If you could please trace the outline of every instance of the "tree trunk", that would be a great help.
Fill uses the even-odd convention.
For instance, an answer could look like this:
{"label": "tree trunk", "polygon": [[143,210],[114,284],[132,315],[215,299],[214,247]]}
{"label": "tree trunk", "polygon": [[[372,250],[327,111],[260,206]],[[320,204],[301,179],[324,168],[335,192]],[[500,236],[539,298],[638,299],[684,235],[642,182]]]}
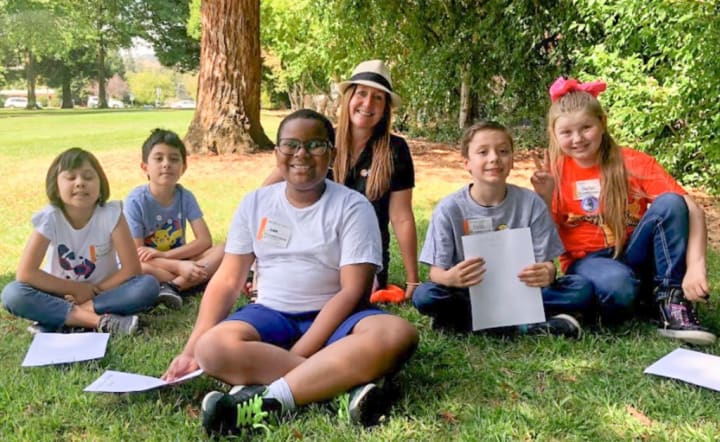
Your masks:
{"label": "tree trunk", "polygon": [[98,100],[98,108],[107,109],[108,107],[106,94],[105,71],[105,43],[102,35],[100,35],[100,39],[98,45],[98,49],[96,61],[97,62]]}
{"label": "tree trunk", "polygon": [[198,77],[198,92],[196,112],[184,140],[192,152],[223,154],[237,152],[252,152],[258,149],[270,148],[273,144],[263,131],[260,121],[261,56],[260,51],[260,0],[204,0],[201,5],[202,27],[200,71]]}
{"label": "tree trunk", "polygon": [[72,109],[74,106],[72,98],[71,85],[72,76],[70,71],[67,66],[63,66],[62,71],[62,100],[61,109]]}
{"label": "tree trunk", "polygon": [[26,109],[34,109],[37,107],[36,102],[36,95],[35,91],[36,85],[35,62],[35,58],[33,52],[28,49],[27,51],[26,70],[27,92],[27,104]]}
{"label": "tree trunk", "polygon": [[460,100],[459,119],[458,121],[460,130],[468,127],[471,123],[472,114],[471,85],[471,72],[469,64],[462,67],[461,77]]}

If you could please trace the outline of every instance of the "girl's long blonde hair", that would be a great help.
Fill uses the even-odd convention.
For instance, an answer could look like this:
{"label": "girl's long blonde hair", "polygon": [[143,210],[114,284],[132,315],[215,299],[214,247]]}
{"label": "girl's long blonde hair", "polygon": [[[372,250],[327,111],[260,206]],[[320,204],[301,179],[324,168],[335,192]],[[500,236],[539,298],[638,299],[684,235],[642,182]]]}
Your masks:
{"label": "girl's long blonde hair", "polygon": [[[367,198],[371,201],[379,200],[389,189],[394,166],[390,140],[391,102],[389,94],[386,94],[385,107],[382,118],[375,127],[368,144],[373,150],[373,155],[365,192]],[[352,84],[342,95],[340,107],[341,111],[339,116],[335,139],[336,155],[333,166],[333,177],[336,182],[344,184],[352,164],[352,137],[349,107],[349,103],[358,85]]]}
{"label": "girl's long blonde hair", "polygon": [[562,154],[555,133],[555,124],[558,118],[564,114],[576,112],[583,112],[598,119],[602,125],[603,133],[600,147],[598,153],[598,161],[601,173],[601,184],[599,222],[608,226],[615,239],[615,248],[614,257],[617,258],[623,250],[627,237],[627,217],[629,193],[628,173],[623,160],[620,147],[609,133],[607,126],[607,117],[598,100],[589,93],[581,91],[574,91],[566,94],[552,104],[548,113],[549,154],[551,171],[556,181],[555,191],[553,197],[559,211],[561,202],[559,192],[560,178],[562,174]]}

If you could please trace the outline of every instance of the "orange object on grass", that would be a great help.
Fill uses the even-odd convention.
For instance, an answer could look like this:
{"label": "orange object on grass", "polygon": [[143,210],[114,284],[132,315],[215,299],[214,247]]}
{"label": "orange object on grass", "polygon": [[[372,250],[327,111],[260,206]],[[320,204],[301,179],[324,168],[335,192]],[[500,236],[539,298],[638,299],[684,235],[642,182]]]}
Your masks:
{"label": "orange object on grass", "polygon": [[395,285],[388,284],[386,288],[373,292],[370,298],[370,303],[402,303],[405,299],[405,290]]}

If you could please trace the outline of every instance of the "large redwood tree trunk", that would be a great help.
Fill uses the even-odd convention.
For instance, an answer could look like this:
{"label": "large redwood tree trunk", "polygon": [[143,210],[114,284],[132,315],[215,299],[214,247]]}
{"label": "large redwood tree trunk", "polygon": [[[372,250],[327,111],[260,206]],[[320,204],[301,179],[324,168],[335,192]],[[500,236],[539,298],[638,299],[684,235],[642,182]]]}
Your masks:
{"label": "large redwood tree trunk", "polygon": [[201,3],[202,26],[200,71],[198,78],[198,91],[196,111],[186,136],[185,141],[192,152],[223,154],[237,152],[250,152],[272,146],[272,142],[265,134],[260,123],[261,56],[260,51],[260,0],[206,0]]}

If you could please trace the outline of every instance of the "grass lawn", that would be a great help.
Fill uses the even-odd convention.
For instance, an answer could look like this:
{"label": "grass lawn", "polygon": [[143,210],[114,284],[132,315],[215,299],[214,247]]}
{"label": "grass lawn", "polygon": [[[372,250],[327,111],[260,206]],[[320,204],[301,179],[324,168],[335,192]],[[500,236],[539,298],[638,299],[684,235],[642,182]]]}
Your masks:
{"label": "grass lawn", "polygon": [[[543,337],[504,339],[482,336],[455,337],[432,332],[429,320],[406,305],[390,308],[417,325],[421,335],[419,350],[398,378],[402,393],[383,424],[369,430],[352,426],[334,403],[306,407],[295,419],[272,429],[268,440],[494,440],[609,441],[626,440],[714,441],[720,433],[720,403],[715,392],[642,374],[644,368],[680,344],[658,337],[652,324],[633,322],[618,327],[590,329],[579,342]],[[192,297],[180,313],[162,309],[142,316],[144,330],[136,337],[112,337],[105,358],[92,362],[27,369],[19,367],[31,341],[26,322],[0,310],[0,441],[171,440],[205,440],[198,418],[200,401],[207,391],[223,385],[204,376],[179,386],[144,393],[115,395],[82,393],[82,389],[108,369],[159,376],[184,343],[193,324],[199,299]],[[193,111],[123,111],[0,111],[0,173],[5,190],[0,199],[0,287],[12,280],[21,251],[30,233],[30,216],[45,204],[44,179],[48,164],[59,152],[72,145],[87,148],[98,156],[110,179],[112,199],[122,199],[131,188],[146,181],[139,168],[141,143],[155,126],[185,132]],[[196,194],[215,239],[224,240],[233,211],[244,194],[257,186],[271,169],[271,161],[258,168],[248,159],[192,157],[182,182]],[[422,241],[434,202],[456,188],[440,178],[417,182],[415,211]],[[714,305],[700,310],[705,324],[720,331],[720,314]],[[710,253],[710,281],[717,286],[720,258]],[[266,131],[273,139],[280,117],[263,114]],[[394,261],[390,279],[404,281],[401,267]],[[716,346],[703,351],[717,352]]]}

